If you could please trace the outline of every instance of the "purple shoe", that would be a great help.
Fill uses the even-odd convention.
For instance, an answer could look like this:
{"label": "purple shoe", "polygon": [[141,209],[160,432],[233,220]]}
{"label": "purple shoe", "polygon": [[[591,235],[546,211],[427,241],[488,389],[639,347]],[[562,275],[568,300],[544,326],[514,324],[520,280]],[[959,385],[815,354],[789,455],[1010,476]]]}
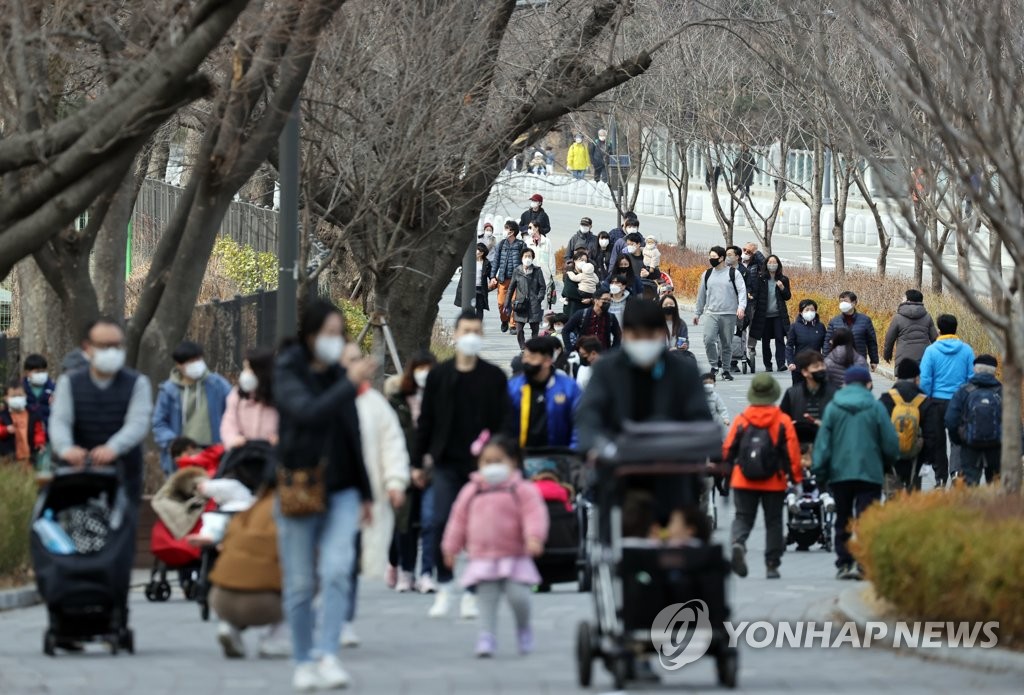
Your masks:
{"label": "purple shoe", "polygon": [[496,649],[496,641],[493,634],[486,632],[481,632],[478,637],[476,644],[475,651],[476,656],[480,658],[487,658],[492,657]]}
{"label": "purple shoe", "polygon": [[531,654],[534,649],[534,637],[531,628],[524,628],[518,632],[518,648],[521,655]]}

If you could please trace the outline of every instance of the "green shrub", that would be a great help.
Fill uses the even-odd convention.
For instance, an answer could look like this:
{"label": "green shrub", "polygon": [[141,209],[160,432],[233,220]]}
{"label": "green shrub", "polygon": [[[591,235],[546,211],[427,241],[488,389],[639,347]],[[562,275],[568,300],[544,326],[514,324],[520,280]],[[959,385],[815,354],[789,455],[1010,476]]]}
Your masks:
{"label": "green shrub", "polygon": [[37,488],[34,474],[17,465],[0,462],[0,577],[16,573],[26,568],[29,560],[29,532],[32,509],[37,495]]}
{"label": "green shrub", "polygon": [[276,255],[269,252],[259,253],[249,246],[243,245],[227,237],[220,237],[215,241],[212,257],[220,262],[226,275],[237,284],[240,294],[245,295],[253,294],[261,290],[272,290],[277,288],[279,267]]}
{"label": "green shrub", "polygon": [[876,593],[894,605],[903,616],[916,619],[946,621],[1000,621],[999,642],[1020,644],[1024,636],[1024,529],[1024,500],[1020,497],[1000,494],[998,488],[961,488],[945,493],[901,495],[883,505],[875,505],[857,521],[851,550],[873,583]]}
{"label": "green shrub", "polygon": [[[344,299],[339,299],[334,303],[341,309],[344,316],[346,329],[349,340],[355,340],[367,325],[369,321],[369,318],[360,305],[354,302]],[[372,345],[372,331],[368,331],[360,344],[361,349],[365,352],[369,352]]]}

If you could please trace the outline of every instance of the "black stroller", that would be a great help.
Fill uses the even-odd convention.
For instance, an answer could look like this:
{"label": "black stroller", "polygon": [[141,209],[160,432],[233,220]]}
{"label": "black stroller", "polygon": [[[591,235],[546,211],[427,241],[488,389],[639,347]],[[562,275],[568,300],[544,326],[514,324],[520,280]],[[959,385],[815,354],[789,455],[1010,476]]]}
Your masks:
{"label": "black stroller", "polygon": [[[215,477],[238,480],[254,494],[272,481],[276,464],[275,449],[268,441],[253,440],[226,453],[222,460]],[[210,615],[209,596],[211,585],[208,577],[219,554],[215,546],[205,546],[201,554],[200,564],[195,586],[195,599],[200,607],[201,620],[208,621]]]}
{"label": "black stroller", "polygon": [[813,476],[805,472],[802,494],[798,496],[794,489],[787,494],[787,545],[795,543],[798,551],[808,551],[813,544],[819,544],[824,551],[831,553],[835,512],[835,503],[829,492],[821,490]]}
{"label": "black stroller", "polygon": [[[44,636],[43,652],[54,657],[58,648],[76,650],[79,642],[104,641],[114,655],[121,649],[134,654],[134,635],[128,624],[128,598],[135,545],[136,519],[128,499],[121,474],[115,468],[78,470],[61,467],[40,494],[34,509],[30,548],[38,590],[48,609],[48,627]],[[63,552],[48,544],[42,533],[58,524],[74,546],[65,546]]]}
{"label": "black stroller", "polygon": [[576,492],[570,498],[573,509],[569,510],[561,501],[546,500],[550,522],[548,538],[543,554],[534,561],[542,578],[538,591],[549,592],[552,584],[576,581],[580,591],[589,590],[588,578],[582,570],[581,553],[587,520],[586,509],[589,505],[582,497],[583,465],[581,457],[570,449],[560,448],[536,448],[525,451],[524,466],[526,477],[530,478],[547,473],[560,481],[547,480],[550,485],[567,484]]}
{"label": "black stroller", "polygon": [[[722,431],[716,423],[696,423],[628,423],[622,436],[599,451],[596,466],[595,532],[587,549],[587,560],[592,573],[596,622],[580,622],[577,634],[578,680],[584,688],[591,684],[593,659],[601,658],[619,690],[636,677],[636,661],[656,652],[672,669],[709,653],[716,661],[719,684],[736,687],[739,655],[730,645],[725,625],[729,612],[725,594],[730,569],[720,545],[705,544],[668,545],[655,541],[623,537],[623,510],[627,494],[637,486],[676,493],[686,506],[697,507],[709,461],[721,459]],[[696,619],[680,624],[677,616],[688,613]],[[657,627],[668,610],[671,620],[659,631]]]}

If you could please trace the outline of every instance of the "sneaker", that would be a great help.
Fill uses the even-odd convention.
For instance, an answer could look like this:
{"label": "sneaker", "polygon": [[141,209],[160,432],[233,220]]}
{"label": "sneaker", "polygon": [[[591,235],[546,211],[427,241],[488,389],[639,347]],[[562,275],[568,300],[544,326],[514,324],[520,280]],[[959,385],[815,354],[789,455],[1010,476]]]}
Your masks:
{"label": "sneaker", "polygon": [[245,658],[245,646],[240,631],[236,628],[228,623],[223,621],[219,623],[217,637],[223,649],[225,658]]}
{"label": "sneaker", "polygon": [[837,570],[836,579],[841,580],[846,580],[851,578],[850,574],[852,567],[851,565],[840,565]]}
{"label": "sneaker", "polygon": [[340,638],[340,643],[342,647],[357,647],[360,645],[361,641],[351,622],[345,622],[342,627]]}
{"label": "sneaker", "polygon": [[722,374],[722,379],[726,381],[734,381],[734,377],[732,375],[729,371],[723,371]]}
{"label": "sneaker", "polygon": [[780,573],[777,567],[770,566],[766,568],[766,579],[780,579],[781,577]]}
{"label": "sneaker", "polygon": [[425,574],[420,576],[420,577],[416,584],[416,591],[422,594],[426,594],[435,593],[438,589],[437,585],[429,574]]}
{"label": "sneaker", "polygon": [[347,687],[350,682],[350,678],[347,672],[343,669],[339,660],[334,655],[328,655],[321,658],[316,667],[320,682],[319,689],[338,689]]}
{"label": "sneaker", "polygon": [[292,684],[294,690],[301,692],[309,692],[314,691],[321,687],[321,679],[319,673],[317,662],[308,662],[297,665],[294,672]]}
{"label": "sneaker", "polygon": [[385,580],[388,588],[395,588],[397,582],[398,574],[398,568],[393,565],[388,565],[385,575]]}
{"label": "sneaker", "polygon": [[479,615],[476,598],[474,594],[468,592],[464,592],[460,604],[460,618],[466,620],[471,620],[476,619]]}
{"label": "sneaker", "polygon": [[282,623],[270,627],[260,640],[258,656],[265,659],[286,658],[291,656],[291,647],[290,636],[287,627]]}
{"label": "sneaker", "polygon": [[400,593],[405,593],[413,590],[413,578],[412,573],[401,571],[399,577],[395,586],[395,590]]}
{"label": "sneaker", "polygon": [[524,655],[531,654],[534,649],[534,637],[531,628],[524,628],[518,632],[517,637],[519,654]]}
{"label": "sneaker", "polygon": [[744,546],[738,543],[734,543],[732,547],[731,565],[733,570],[736,575],[742,578],[747,576],[748,570],[745,558],[745,550]]}
{"label": "sneaker", "polygon": [[434,602],[429,611],[428,616],[434,618],[438,618],[447,616],[450,606],[450,590],[444,586],[440,586],[437,591]]}
{"label": "sneaker", "polygon": [[502,333],[504,333],[508,332],[509,328],[509,326],[508,322],[503,322],[501,323],[501,327],[500,329]]}
{"label": "sneaker", "polygon": [[494,655],[496,647],[496,641],[493,634],[486,632],[481,632],[478,637],[475,648],[475,653],[478,658],[488,658]]}
{"label": "sneaker", "polygon": [[856,581],[860,581],[863,580],[863,570],[858,564],[854,564],[849,567],[848,579]]}

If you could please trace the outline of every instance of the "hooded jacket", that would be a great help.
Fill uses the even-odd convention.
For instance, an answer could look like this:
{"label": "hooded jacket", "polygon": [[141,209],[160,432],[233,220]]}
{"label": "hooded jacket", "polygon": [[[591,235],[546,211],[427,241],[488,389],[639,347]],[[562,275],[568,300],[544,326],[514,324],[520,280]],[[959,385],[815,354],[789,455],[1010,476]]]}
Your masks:
{"label": "hooded jacket", "polygon": [[884,405],[873,398],[872,393],[860,384],[851,384],[838,391],[826,408],[814,446],[812,472],[820,485],[850,481],[861,481],[879,485],[883,485],[885,468],[896,463],[899,456],[899,444],[896,432]]}
{"label": "hooded jacket", "polygon": [[960,427],[963,416],[963,411],[966,404],[968,393],[966,388],[967,384],[972,384],[982,389],[1001,390],[1002,386],[994,374],[980,373],[971,376],[967,383],[960,387],[950,401],[945,413],[945,419],[943,425],[949,433],[950,440],[957,445],[965,446],[960,435]]}
{"label": "hooded jacket", "polygon": [[227,398],[232,388],[228,381],[216,373],[209,372],[199,381],[187,386],[176,368],[171,371],[170,378],[160,385],[152,417],[153,434],[155,442],[161,448],[161,467],[168,475],[176,469],[169,451],[171,442],[182,434],[184,426],[183,395],[186,389],[199,389],[199,396],[204,399],[210,422],[211,442],[197,442],[203,445],[220,444],[220,426],[226,407]]}
{"label": "hooded jacket", "polygon": [[926,348],[920,364],[920,387],[925,394],[938,400],[950,400],[962,385],[968,381],[973,375],[974,354],[972,348],[954,335],[940,335],[935,343]]}
{"label": "hooded jacket", "polygon": [[[800,449],[799,443],[792,420],[776,406],[751,405],[735,418],[723,444],[723,460],[731,464],[736,462],[731,460],[731,452],[741,429],[752,427],[767,429],[774,444],[785,452],[789,469],[788,474],[784,468],[771,478],[764,480],[749,480],[743,473],[739,465],[733,465],[730,481],[730,486],[735,489],[752,490],[767,492],[784,492],[788,486],[788,480],[791,476],[794,483],[802,483],[802,473]],[[781,447],[779,441],[780,427],[784,432],[785,440]]]}
{"label": "hooded jacket", "polygon": [[884,341],[883,358],[887,361],[891,361],[898,366],[903,359],[911,359],[920,363],[926,348],[938,338],[938,332],[934,322],[922,303],[918,302],[904,302],[899,307],[887,330]]}

